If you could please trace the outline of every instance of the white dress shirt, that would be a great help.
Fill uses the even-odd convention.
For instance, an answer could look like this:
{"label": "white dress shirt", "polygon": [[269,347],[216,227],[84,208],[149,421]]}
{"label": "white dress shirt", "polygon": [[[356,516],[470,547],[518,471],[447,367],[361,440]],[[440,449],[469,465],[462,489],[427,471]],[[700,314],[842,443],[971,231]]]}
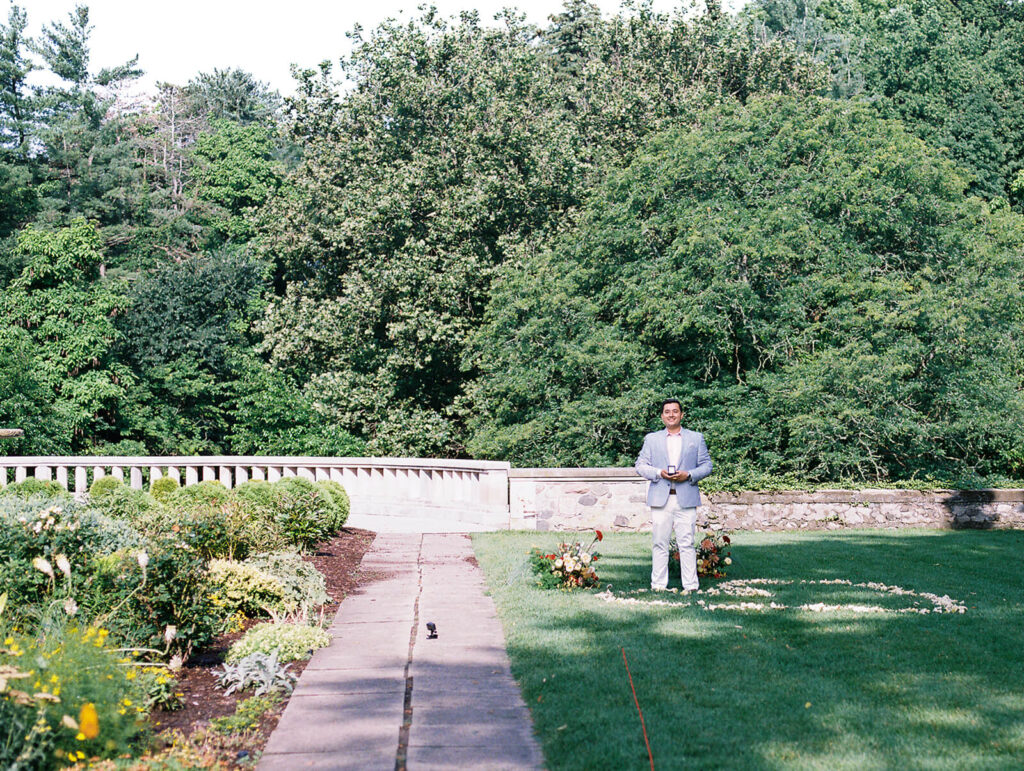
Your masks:
{"label": "white dress shirt", "polygon": [[679,468],[679,461],[681,456],[683,440],[681,431],[674,434],[668,433],[666,442],[667,444],[667,454],[670,464],[675,465],[678,472]]}

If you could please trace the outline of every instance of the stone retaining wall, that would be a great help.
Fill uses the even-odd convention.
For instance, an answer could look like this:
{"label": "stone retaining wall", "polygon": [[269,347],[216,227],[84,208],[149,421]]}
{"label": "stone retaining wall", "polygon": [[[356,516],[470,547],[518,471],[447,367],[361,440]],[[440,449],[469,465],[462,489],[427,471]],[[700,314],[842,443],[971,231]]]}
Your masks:
{"label": "stone retaining wall", "polygon": [[[1024,527],[1024,490],[997,489],[974,491],[854,490],[823,490],[811,492],[755,492],[706,494],[699,518],[731,530],[779,530],[906,527],[1003,528]],[[650,518],[645,504],[647,484],[632,469],[604,468],[600,469],[511,469],[509,473],[510,524],[513,529],[559,530],[604,529],[630,531],[650,530]]]}

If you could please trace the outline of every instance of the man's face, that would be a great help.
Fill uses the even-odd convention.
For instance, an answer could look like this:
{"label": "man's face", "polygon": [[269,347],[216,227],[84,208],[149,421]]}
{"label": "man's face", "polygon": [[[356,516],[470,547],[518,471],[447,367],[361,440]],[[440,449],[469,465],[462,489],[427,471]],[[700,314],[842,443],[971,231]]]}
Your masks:
{"label": "man's face", "polygon": [[671,431],[674,431],[680,427],[682,415],[680,407],[674,403],[669,403],[664,406],[662,412],[661,417],[665,427]]}

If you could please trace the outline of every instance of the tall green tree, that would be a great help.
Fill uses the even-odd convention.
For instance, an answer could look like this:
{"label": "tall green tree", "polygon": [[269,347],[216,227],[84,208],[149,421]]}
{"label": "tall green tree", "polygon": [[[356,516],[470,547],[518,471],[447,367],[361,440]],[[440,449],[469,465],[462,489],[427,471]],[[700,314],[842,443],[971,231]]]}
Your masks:
{"label": "tall green tree", "polygon": [[556,232],[608,168],[627,157],[647,133],[672,123],[694,121],[704,105],[765,90],[807,91],[823,84],[817,67],[779,42],[760,44],[719,14],[688,22],[651,13],[605,20],[572,4],[557,29],[547,36],[510,13],[488,28],[472,13],[450,22],[430,11],[409,24],[386,23],[369,39],[358,38],[353,57],[343,65],[351,87],[342,94],[331,81],[330,68],[301,74],[300,96],[289,104],[292,138],[304,146],[304,161],[269,207],[264,245],[288,283],[284,297],[275,303],[262,325],[270,363],[306,386],[346,430],[368,438],[373,453],[456,454],[464,452],[465,429],[456,405],[475,369],[465,358],[465,345],[488,305],[494,269],[509,259],[514,244]]}
{"label": "tall green tree", "polygon": [[831,68],[836,94],[869,99],[883,117],[901,118],[915,134],[935,147],[947,148],[952,158],[971,172],[970,191],[990,198],[996,196],[1019,198],[1010,186],[1024,165],[1024,100],[1021,96],[1024,77],[1024,8],[1020,3],[997,0],[881,0],[819,0],[756,0],[751,13],[756,22],[825,61]]}
{"label": "tall green tree", "polygon": [[691,130],[675,130],[655,137],[627,170],[613,177],[589,203],[576,229],[504,270],[474,346],[484,376],[472,386],[472,454],[525,464],[622,464],[632,459],[657,396],[679,396],[690,424],[705,430],[724,479],[744,479],[748,484],[788,475],[804,481],[934,478],[959,481],[1013,474],[1012,449],[1024,442],[1021,356],[1023,219],[1008,209],[965,196],[966,176],[896,122],[879,119],[869,107],[813,98],[772,97],[715,109]]}
{"label": "tall green tree", "polygon": [[221,70],[215,68],[211,73],[201,73],[191,80],[185,88],[184,93],[191,103],[193,111],[206,116],[210,120],[224,120],[243,125],[257,123],[268,125],[273,122],[276,113],[283,105],[280,95],[266,84],[258,80],[249,72],[236,68]]}
{"label": "tall green tree", "polygon": [[245,254],[234,251],[220,251],[164,265],[139,277],[131,288],[129,309],[118,319],[122,342],[117,355],[138,375],[131,397],[134,408],[121,429],[125,436],[140,441],[157,453],[226,452],[227,437],[231,430],[231,404],[238,380],[249,367],[251,342],[246,336],[251,322],[261,309],[265,284],[265,268]]}
{"label": "tall green tree", "polygon": [[[134,379],[128,367],[112,358],[112,351],[120,336],[113,319],[128,306],[123,287],[117,282],[100,280],[99,269],[104,258],[99,233],[93,225],[79,219],[64,229],[49,231],[28,227],[18,234],[17,245],[26,266],[18,277],[12,281],[0,298],[0,311],[9,324],[24,331],[33,343],[28,378],[46,389],[31,387],[32,407],[7,407],[10,412],[28,411],[43,415],[51,411],[38,400],[45,399],[69,434],[55,440],[65,447],[84,450],[109,439],[117,426],[127,390]],[[23,365],[26,361],[22,335],[13,342]],[[25,393],[4,395],[4,400],[25,398]]]}
{"label": "tall green tree", "polygon": [[6,25],[0,21],[0,144],[5,152],[26,159],[31,151],[30,141],[34,133],[36,104],[28,82],[29,74],[37,68],[29,56],[32,41],[26,34],[28,21],[26,12],[12,3]]}
{"label": "tall green tree", "polygon": [[244,243],[256,235],[255,213],[281,186],[284,169],[274,158],[275,143],[270,130],[261,124],[243,125],[222,119],[213,119],[208,130],[199,135],[191,151],[195,166],[192,173],[192,193],[196,199],[218,207],[209,216],[207,243],[213,245],[227,242]]}
{"label": "tall green tree", "polygon": [[145,192],[126,122],[113,111],[117,87],[142,75],[136,57],[122,65],[93,72],[90,68],[90,38],[92,30],[87,6],[78,5],[65,21],[46,24],[34,47],[58,83],[42,90],[40,116],[42,125],[39,136],[44,182],[38,187],[42,209],[38,221],[50,227],[65,226],[76,218],[83,217],[99,224],[107,249],[107,259],[116,265],[124,253],[130,254],[134,225],[145,218]]}

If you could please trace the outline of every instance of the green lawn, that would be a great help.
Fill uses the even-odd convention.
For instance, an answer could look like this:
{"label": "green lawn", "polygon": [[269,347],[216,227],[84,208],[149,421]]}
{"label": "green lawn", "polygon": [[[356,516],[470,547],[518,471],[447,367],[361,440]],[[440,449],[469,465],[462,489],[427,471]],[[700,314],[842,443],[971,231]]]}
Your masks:
{"label": "green lawn", "polygon": [[[571,593],[536,589],[526,562],[529,547],[553,548],[560,536],[546,533],[494,533],[474,535],[474,546],[503,622],[513,671],[530,706],[549,769],[640,769],[650,767],[623,660],[624,647],[643,712],[657,768],[807,768],[832,769],[899,768],[1024,768],[1024,531],[901,531],[735,534],[729,579],[776,579],[783,583],[751,585],[774,593],[771,598],[659,595],[669,605],[649,605],[649,534],[609,534],[600,546],[599,575],[615,596],[637,599],[639,603],[605,602],[593,591]],[[892,612],[904,608],[933,608],[933,602],[920,594],[947,595],[967,607],[963,614]],[[700,598],[711,604],[776,601],[787,609],[766,611],[706,610],[693,602]],[[798,606],[813,603],[881,606],[886,613],[799,610]],[[818,582],[835,579],[899,586],[918,594],[906,596],[865,587]],[[702,589],[722,582],[702,580]]]}

